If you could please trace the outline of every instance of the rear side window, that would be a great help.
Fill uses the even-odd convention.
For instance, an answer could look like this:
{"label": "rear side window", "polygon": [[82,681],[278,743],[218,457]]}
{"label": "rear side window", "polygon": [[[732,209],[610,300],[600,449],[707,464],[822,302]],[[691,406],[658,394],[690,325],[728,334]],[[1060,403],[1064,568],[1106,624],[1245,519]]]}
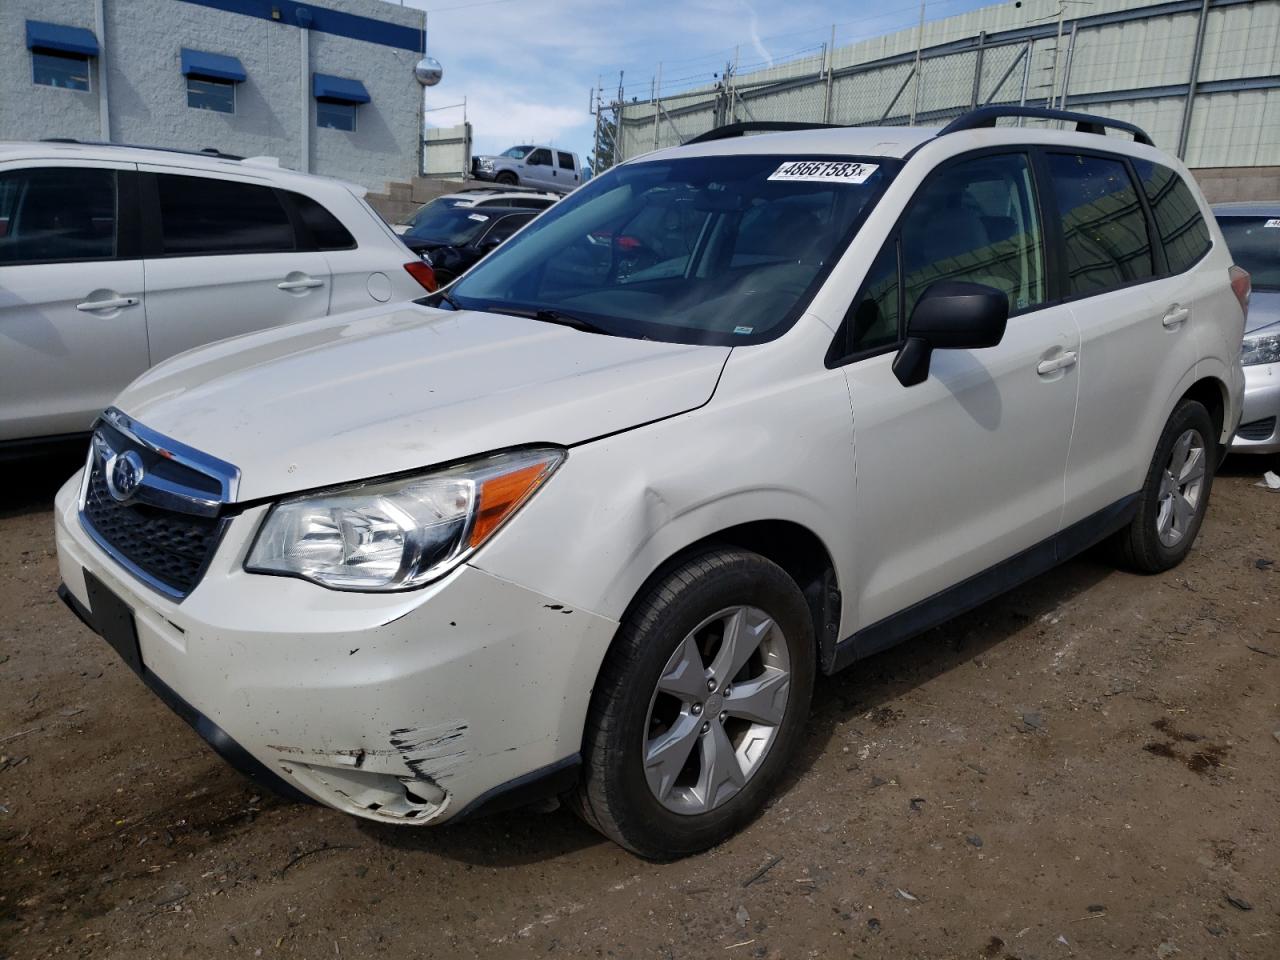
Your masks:
{"label": "rear side window", "polygon": [[574,161],[572,153],[562,152],[557,153],[559,165],[561,169],[574,170]]}
{"label": "rear side window", "polygon": [[290,196],[305,227],[309,231],[317,249],[325,251],[354,249],[357,245],[355,239],[336,217],[316,201],[304,195],[290,192]]}
{"label": "rear side window", "polygon": [[1076,297],[1096,294],[1154,277],[1152,251],[1144,213],[1136,190],[1122,160],[1087,155],[1049,154],[1048,160],[1053,190],[1062,222],[1065,240],[1068,297]]}
{"label": "rear side window", "polygon": [[115,259],[117,252],[117,172],[109,169],[61,167],[17,170],[0,174],[0,265]]}
{"label": "rear side window", "polygon": [[162,174],[157,176],[160,208],[163,253],[168,256],[189,256],[292,251],[297,247],[291,222],[273,189],[269,187],[210,178]]}
{"label": "rear side window", "polygon": [[1169,271],[1174,274],[1185,272],[1205,255],[1211,247],[1210,233],[1192,191],[1176,172],[1159,164],[1144,160],[1133,160],[1134,167],[1151,207],[1168,263]]}

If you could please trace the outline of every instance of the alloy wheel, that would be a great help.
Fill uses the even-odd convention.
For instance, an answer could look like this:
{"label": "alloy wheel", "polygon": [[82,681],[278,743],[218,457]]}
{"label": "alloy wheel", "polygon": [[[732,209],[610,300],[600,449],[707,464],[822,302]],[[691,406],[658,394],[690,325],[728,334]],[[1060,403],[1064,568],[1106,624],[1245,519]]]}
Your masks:
{"label": "alloy wheel", "polygon": [[1167,547],[1175,547],[1186,535],[1196,517],[1203,491],[1206,469],[1206,446],[1202,436],[1197,429],[1189,429],[1183,432],[1173,447],[1169,461],[1162,474],[1159,488],[1156,527],[1160,542]]}

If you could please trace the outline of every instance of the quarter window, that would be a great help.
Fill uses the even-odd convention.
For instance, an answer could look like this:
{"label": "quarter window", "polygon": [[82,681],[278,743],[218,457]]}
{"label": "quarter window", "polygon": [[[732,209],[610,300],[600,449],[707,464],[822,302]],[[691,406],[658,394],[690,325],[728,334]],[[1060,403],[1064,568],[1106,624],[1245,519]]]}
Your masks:
{"label": "quarter window", "polygon": [[188,256],[287,251],[295,250],[295,238],[289,217],[270,187],[217,179],[162,174],[157,176],[160,206],[163,253],[168,256]]}
{"label": "quarter window", "polygon": [[1210,234],[1195,197],[1181,176],[1171,169],[1147,160],[1133,160],[1134,167],[1151,207],[1170,272],[1174,274],[1185,272],[1206,254],[1211,246]]}
{"label": "quarter window", "polygon": [[356,104],[329,102],[317,100],[316,105],[316,119],[317,127],[352,132],[356,131]]}
{"label": "quarter window", "polygon": [[984,156],[961,161],[936,172],[913,199],[900,228],[906,318],[929,286],[941,280],[974,282],[993,287],[1006,293],[1011,314],[1026,310],[1047,300],[1043,234],[1037,214],[1031,168],[1025,154]]}
{"label": "quarter window", "polygon": [[317,249],[324,251],[354,249],[357,245],[355,239],[336,217],[320,204],[309,197],[296,193],[290,193],[302,222],[311,234]]}
{"label": "quarter window", "polygon": [[187,100],[189,108],[209,110],[231,114],[235,114],[235,83],[206,79],[190,76],[187,79]]}
{"label": "quarter window", "polygon": [[844,356],[894,345],[900,338],[900,298],[898,248],[896,237],[891,237],[872,264],[860,293],[846,317],[844,325]]}
{"label": "quarter window", "polygon": [[117,249],[117,173],[107,169],[61,167],[20,170],[0,174],[0,265],[114,259]]}
{"label": "quarter window", "polygon": [[1146,221],[1138,195],[1124,164],[1118,160],[1085,155],[1050,154],[1048,161],[1065,237],[1067,280],[1067,295],[1074,297],[1091,295],[1150,278],[1155,274]]}
{"label": "quarter window", "polygon": [[44,50],[36,51],[32,50],[33,84],[42,85],[78,91],[90,91],[89,61],[86,57]]}

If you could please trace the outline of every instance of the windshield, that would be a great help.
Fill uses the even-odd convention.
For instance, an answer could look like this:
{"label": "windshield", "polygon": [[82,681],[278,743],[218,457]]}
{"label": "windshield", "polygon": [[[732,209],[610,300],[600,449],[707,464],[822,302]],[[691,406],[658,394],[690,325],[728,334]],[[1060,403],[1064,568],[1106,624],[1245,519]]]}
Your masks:
{"label": "windshield", "polygon": [[584,319],[614,335],[679,342],[734,345],[761,342],[780,335],[798,318],[901,163],[895,160],[762,155],[681,158],[624,164],[597,178],[554,206],[450,289],[451,300],[463,309],[545,311]]}
{"label": "windshield", "polygon": [[404,236],[414,239],[438,243],[442,245],[462,245],[476,238],[485,228],[491,218],[470,206],[455,206],[448,202],[434,202],[421,209],[410,222],[410,228]]}
{"label": "windshield", "polygon": [[515,159],[523,159],[534,147],[527,145],[511,147],[501,154],[500,157]]}
{"label": "windshield", "polygon": [[1253,289],[1280,289],[1280,218],[1260,216],[1224,216],[1219,216],[1218,221],[1235,263],[1250,273]]}

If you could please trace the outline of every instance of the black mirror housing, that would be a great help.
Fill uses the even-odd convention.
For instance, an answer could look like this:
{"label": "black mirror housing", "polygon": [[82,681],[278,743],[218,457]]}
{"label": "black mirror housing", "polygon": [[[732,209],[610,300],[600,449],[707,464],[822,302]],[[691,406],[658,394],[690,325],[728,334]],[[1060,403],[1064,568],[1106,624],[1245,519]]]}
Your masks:
{"label": "black mirror housing", "polygon": [[940,281],[931,285],[919,299],[908,321],[907,339],[893,363],[893,371],[904,387],[921,383],[928,375],[932,351],[936,349],[975,349],[995,346],[1001,343],[1008,321],[1008,299],[1006,293],[989,286],[963,281]]}

